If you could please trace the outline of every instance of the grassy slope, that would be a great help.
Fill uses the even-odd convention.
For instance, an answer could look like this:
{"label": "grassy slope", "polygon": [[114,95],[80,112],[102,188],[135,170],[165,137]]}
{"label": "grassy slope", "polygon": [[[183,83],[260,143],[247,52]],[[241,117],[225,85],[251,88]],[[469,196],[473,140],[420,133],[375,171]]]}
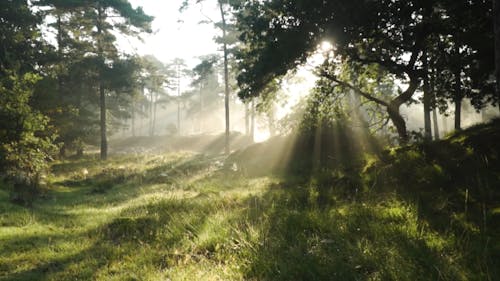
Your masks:
{"label": "grassy slope", "polygon": [[[325,173],[311,177],[244,177],[235,172],[221,172],[222,159],[204,157],[186,153],[155,156],[117,156],[108,163],[101,163],[92,158],[54,164],[51,189],[29,209],[9,203],[7,194],[0,189],[0,280],[313,280],[494,280],[499,277],[498,196],[498,150],[500,142],[494,142],[500,132],[497,126],[476,128],[434,145],[395,150],[377,160],[368,161],[363,171]],[[476,160],[487,166],[470,171],[479,165]],[[468,202],[464,201],[464,190],[468,195]]]}

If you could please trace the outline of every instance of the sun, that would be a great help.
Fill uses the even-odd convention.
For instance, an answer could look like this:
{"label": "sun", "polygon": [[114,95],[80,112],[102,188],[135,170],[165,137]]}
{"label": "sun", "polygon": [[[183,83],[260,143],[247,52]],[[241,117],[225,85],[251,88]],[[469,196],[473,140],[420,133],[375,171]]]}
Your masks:
{"label": "sun", "polygon": [[331,42],[327,41],[323,41],[320,45],[320,49],[322,53],[325,53],[329,52],[333,50],[333,46]]}

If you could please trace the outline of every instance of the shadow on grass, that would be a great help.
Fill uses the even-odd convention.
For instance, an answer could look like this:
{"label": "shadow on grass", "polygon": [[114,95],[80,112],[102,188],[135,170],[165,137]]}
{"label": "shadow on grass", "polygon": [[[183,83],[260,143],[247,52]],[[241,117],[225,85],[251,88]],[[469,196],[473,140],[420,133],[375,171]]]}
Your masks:
{"label": "shadow on grass", "polygon": [[276,187],[256,204],[254,199],[248,206],[255,206],[249,211],[254,219],[254,223],[264,225],[258,246],[250,250],[248,267],[245,268],[245,278],[252,280],[466,280],[464,274],[472,268],[461,269],[461,264],[452,262],[442,246],[433,246],[432,243],[444,243],[445,238],[435,237],[428,231],[421,233],[416,218],[411,217],[414,213],[403,203],[394,201],[393,205],[385,206],[359,198],[357,202],[339,200],[335,203],[320,203],[316,187],[292,183],[288,183],[280,187]]}
{"label": "shadow on grass", "polygon": [[[155,202],[137,207],[127,208],[109,222],[94,229],[79,233],[64,235],[33,235],[9,239],[9,246],[3,247],[1,256],[6,257],[11,255],[13,263],[1,265],[2,273],[0,279],[11,280],[86,280],[99,279],[100,275],[109,277],[114,275],[121,280],[142,279],[140,275],[143,266],[151,266],[157,270],[171,266],[183,261],[186,255],[174,251],[183,245],[191,243],[209,215],[215,211],[210,200],[176,200],[172,199]],[[15,261],[21,253],[29,254],[33,253],[32,259],[38,259],[37,265],[32,268],[13,273],[21,261]],[[69,254],[55,250],[65,243],[78,243],[80,241],[90,246],[83,246],[74,254]],[[133,263],[120,268],[124,260],[134,259]],[[53,253],[48,256],[38,256],[42,250]]]}
{"label": "shadow on grass", "polygon": [[[356,165],[361,157],[352,150],[344,149],[339,161],[329,162],[329,155],[335,156],[335,148],[321,150],[329,152],[316,160],[305,156],[301,147],[311,148],[311,141],[305,140],[303,145],[295,144],[296,153],[289,158],[299,161],[283,171],[298,171],[302,176],[286,174],[282,184],[276,186],[256,204],[250,204],[249,217],[254,217],[254,223],[264,225],[258,247],[249,250],[249,257],[244,277],[253,280],[492,280],[498,276],[500,267],[498,225],[494,222],[498,215],[499,202],[500,170],[499,154],[500,128],[498,123],[479,126],[457,134],[441,142],[420,144],[382,153],[371,163]],[[257,151],[267,151],[265,145],[242,152],[241,162]],[[314,169],[313,160],[321,166],[326,163],[327,169]],[[300,160],[308,169],[300,172]],[[258,173],[266,173],[254,166]]]}

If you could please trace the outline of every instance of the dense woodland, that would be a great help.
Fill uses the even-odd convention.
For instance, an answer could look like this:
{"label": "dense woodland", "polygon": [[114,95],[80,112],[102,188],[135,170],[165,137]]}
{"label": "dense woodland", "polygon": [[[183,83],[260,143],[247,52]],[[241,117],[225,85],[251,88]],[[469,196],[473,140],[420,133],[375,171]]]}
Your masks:
{"label": "dense woodland", "polygon": [[[194,67],[181,57],[169,61],[125,51],[119,43],[128,38],[141,39],[153,32],[155,18],[129,0],[0,0],[0,280],[500,280],[500,2],[496,0],[350,0],[181,0],[176,11],[180,19],[191,9],[200,9],[199,24],[214,26],[213,40],[220,49],[198,56]],[[295,98],[289,93],[312,81],[314,86]],[[254,143],[258,129],[270,136],[265,142]],[[215,19],[202,12],[209,4],[217,7]],[[471,113],[481,117],[471,126],[463,124]]]}

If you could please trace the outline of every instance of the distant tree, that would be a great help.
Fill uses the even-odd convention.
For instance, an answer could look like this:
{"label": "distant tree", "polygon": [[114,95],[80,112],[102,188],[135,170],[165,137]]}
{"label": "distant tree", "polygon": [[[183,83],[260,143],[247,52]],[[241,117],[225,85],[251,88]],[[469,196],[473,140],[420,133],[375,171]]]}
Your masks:
{"label": "distant tree", "polygon": [[[224,96],[225,118],[225,154],[229,154],[230,150],[230,110],[229,106],[230,102],[230,63],[229,59],[231,52],[230,46],[236,43],[237,39],[234,35],[236,34],[232,24],[229,23],[228,18],[231,10],[233,6],[243,2],[240,0],[217,0],[217,4],[220,12],[221,21],[216,23],[211,19],[208,20],[216,25],[222,32],[222,37],[216,38],[216,41],[222,45],[223,53],[224,73],[223,71],[224,83]],[[188,7],[190,0],[184,0],[180,10],[183,10]],[[194,0],[193,3],[200,3],[205,0]]]}
{"label": "distant tree", "polygon": [[220,59],[218,55],[208,55],[200,58],[201,62],[192,69],[193,77],[192,87],[194,87],[196,94],[193,93],[193,96],[198,96],[198,98],[193,98],[191,107],[188,110],[188,115],[196,114],[198,116],[200,132],[204,129],[204,119],[207,117],[209,113],[215,111],[219,106],[221,101],[220,98],[219,93],[223,91],[219,83],[218,78],[217,63]]}
{"label": "distant tree", "polygon": [[175,100],[177,104],[177,133],[180,135],[182,132],[181,128],[182,110],[182,105],[185,100],[189,96],[184,96],[184,92],[181,86],[181,82],[184,77],[191,75],[190,69],[188,69],[187,65],[184,59],[180,58],[176,58],[171,62],[170,62],[168,67],[175,73],[173,76],[174,80],[172,84],[175,88],[176,92]]}
{"label": "distant tree", "polygon": [[168,87],[172,87],[174,82],[175,75],[175,71],[157,59],[156,57],[148,55],[142,58],[142,69],[143,67],[142,75],[143,87],[149,91],[149,105],[150,113],[149,111],[150,119],[149,133],[151,137],[155,134],[157,107],[160,102],[167,102],[168,97],[166,89]]}

